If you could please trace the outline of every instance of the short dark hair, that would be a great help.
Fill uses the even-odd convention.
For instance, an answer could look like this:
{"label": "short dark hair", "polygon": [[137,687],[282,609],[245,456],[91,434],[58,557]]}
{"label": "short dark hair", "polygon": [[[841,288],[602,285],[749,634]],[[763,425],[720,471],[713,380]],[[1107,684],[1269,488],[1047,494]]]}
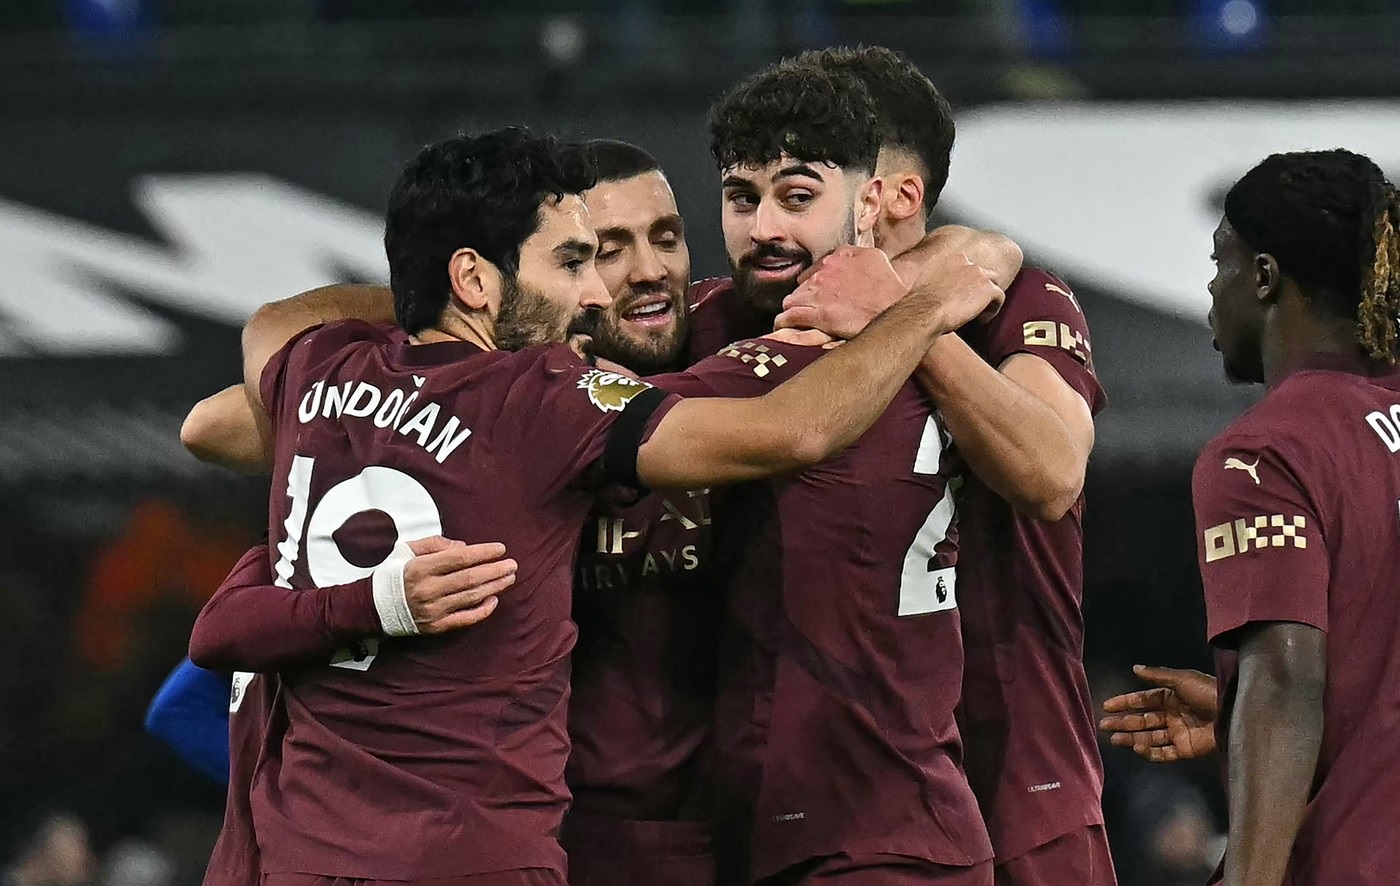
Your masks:
{"label": "short dark hair", "polygon": [[804,162],[826,162],[841,167],[873,171],[883,136],[871,94],[861,80],[848,71],[820,69],[785,60],[760,71],[736,85],[710,108],[711,151],[721,169],[743,164],[765,165],[785,154]]}
{"label": "short dark hair", "polygon": [[658,161],[650,153],[635,145],[624,141],[609,139],[595,139],[586,144],[587,151],[594,165],[598,182],[615,182],[661,169]]}
{"label": "short dark hair", "polygon": [[521,128],[511,127],[475,136],[461,135],[424,147],[404,169],[390,194],[384,239],[398,325],[411,334],[438,323],[452,290],[447,265],[456,250],[471,247],[513,279],[518,270],[521,244],[539,228],[542,202],[584,192],[594,184],[593,170],[582,145],[560,142],[550,136],[536,137]]}
{"label": "short dark hair", "polygon": [[1336,150],[1272,154],[1242,177],[1226,194],[1224,215],[1239,238],[1254,252],[1272,254],[1282,271],[1307,288],[1310,300],[1318,307],[1340,317],[1356,318],[1359,343],[1373,360],[1394,364],[1400,361],[1400,197],[1373,160],[1350,151]]}
{"label": "short dark hair", "polygon": [[925,205],[929,210],[935,205],[947,181],[955,135],[955,127],[951,105],[932,82],[901,53],[885,47],[861,46],[807,51],[797,61],[825,70],[850,72],[863,82],[874,100],[884,136],[884,146],[910,151],[925,167]]}

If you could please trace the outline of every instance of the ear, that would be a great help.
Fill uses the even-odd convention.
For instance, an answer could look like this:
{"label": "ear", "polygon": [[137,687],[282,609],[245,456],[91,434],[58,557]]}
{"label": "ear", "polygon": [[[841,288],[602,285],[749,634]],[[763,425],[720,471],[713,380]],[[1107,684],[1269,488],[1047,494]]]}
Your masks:
{"label": "ear", "polygon": [[874,246],[874,230],[880,216],[885,182],[880,178],[876,177],[869,180],[858,192],[854,208],[856,223],[856,243],[861,246]]}
{"label": "ear", "polygon": [[1254,266],[1256,298],[1261,302],[1270,301],[1278,295],[1282,282],[1282,272],[1275,257],[1267,253],[1256,255],[1254,262]]}
{"label": "ear", "polygon": [[484,259],[474,249],[462,248],[453,253],[449,260],[448,271],[453,294],[453,301],[464,311],[484,311],[490,307],[492,294],[499,294],[499,273],[491,262]]}
{"label": "ear", "polygon": [[921,177],[906,173],[898,173],[883,177],[883,213],[890,223],[902,222],[923,212],[923,203],[925,192],[925,186]]}

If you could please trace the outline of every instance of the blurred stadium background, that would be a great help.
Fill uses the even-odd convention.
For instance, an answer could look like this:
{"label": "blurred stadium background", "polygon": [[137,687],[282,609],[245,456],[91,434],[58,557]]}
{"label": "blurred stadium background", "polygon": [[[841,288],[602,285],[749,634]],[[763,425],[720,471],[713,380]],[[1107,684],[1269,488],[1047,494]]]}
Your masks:
{"label": "blurred stadium background", "polygon": [[[704,114],[709,101],[737,77],[788,52],[831,43],[881,43],[907,51],[960,109],[958,142],[941,216],[1012,233],[1034,261],[1071,280],[1091,321],[1098,369],[1110,395],[1088,481],[1086,612],[1091,673],[1100,696],[1122,690],[1132,661],[1207,667],[1188,487],[1194,451],[1253,397],[1224,383],[1204,324],[1211,232],[1224,186],[1271,150],[1346,145],[1400,171],[1400,0],[518,0],[513,4],[439,0],[12,0],[0,6],[0,565],[0,868],[13,886],[176,886],[198,882],[219,822],[222,795],[141,734],[144,705],[183,652],[194,613],[265,522],[265,486],[200,467],[178,447],[178,422],[193,401],[236,379],[238,324],[257,304],[335,279],[382,279],[379,213],[392,175],[417,145],[450,132],[520,122],[580,137],[623,137],[653,150],[670,174],[688,222],[697,277],[726,272]],[[1212,767],[1153,769],[1107,747],[1109,829],[1126,886],[1198,883],[1219,848],[1221,798]]]}

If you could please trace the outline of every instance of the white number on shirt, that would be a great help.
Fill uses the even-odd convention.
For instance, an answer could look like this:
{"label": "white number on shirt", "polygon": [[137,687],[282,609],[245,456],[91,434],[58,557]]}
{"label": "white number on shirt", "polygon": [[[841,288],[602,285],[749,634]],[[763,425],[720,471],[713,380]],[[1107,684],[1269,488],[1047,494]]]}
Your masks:
{"label": "white number on shirt", "polygon": [[[956,608],[956,569],[952,567],[938,569],[936,563],[936,546],[946,539],[956,511],[955,493],[958,482],[953,477],[946,486],[942,497],[925,520],[905,555],[900,586],[898,616],[909,616]],[[922,434],[913,470],[915,474],[934,475],[938,473],[946,440],[935,417],[929,416]]]}
{"label": "white number on shirt", "polygon": [[[288,589],[304,540],[307,571],[317,588],[348,583],[369,576],[384,560],[363,567],[347,561],[333,537],[353,516],[371,510],[381,511],[393,521],[396,534],[394,544],[442,534],[440,511],[428,490],[405,471],[373,465],[327,490],[308,517],[310,488],[315,458],[295,455],[288,476],[288,496],[292,503],[284,524],[284,538],[278,545],[280,556],[275,568],[275,584]],[[366,671],[377,653],[378,640],[368,639],[357,649],[339,649],[332,659],[331,666]]]}

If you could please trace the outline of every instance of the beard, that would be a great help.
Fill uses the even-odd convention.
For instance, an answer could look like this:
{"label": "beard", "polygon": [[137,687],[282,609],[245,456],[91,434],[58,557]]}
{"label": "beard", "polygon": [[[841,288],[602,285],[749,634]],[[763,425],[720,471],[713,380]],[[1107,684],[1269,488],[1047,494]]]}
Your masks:
{"label": "beard", "polygon": [[537,344],[565,341],[569,331],[576,322],[587,322],[579,319],[588,312],[582,311],[572,314],[551,301],[544,293],[519,283],[518,277],[503,277],[501,305],[494,323],[494,342],[500,350],[515,351]]}
{"label": "beard", "polygon": [[[627,367],[640,375],[651,375],[675,370],[682,364],[688,336],[690,320],[685,298],[685,289],[673,293],[662,286],[655,286],[645,290],[633,289],[624,300],[619,300],[611,311],[601,312],[592,333],[596,355]],[[671,298],[672,322],[666,327],[642,333],[630,332],[622,318],[625,309],[639,298],[664,294]]]}
{"label": "beard", "polygon": [[[799,287],[798,278],[812,267],[816,261],[843,245],[852,245],[856,242],[855,215],[852,208],[847,214],[842,233],[837,242],[818,256],[799,246],[785,248],[772,244],[760,245],[743,256],[736,262],[731,258],[730,265],[735,287],[743,302],[756,313],[770,319],[781,313],[783,300]],[[785,259],[796,262],[800,268],[793,276],[775,281],[760,281],[755,278],[756,262],[766,259]]]}

